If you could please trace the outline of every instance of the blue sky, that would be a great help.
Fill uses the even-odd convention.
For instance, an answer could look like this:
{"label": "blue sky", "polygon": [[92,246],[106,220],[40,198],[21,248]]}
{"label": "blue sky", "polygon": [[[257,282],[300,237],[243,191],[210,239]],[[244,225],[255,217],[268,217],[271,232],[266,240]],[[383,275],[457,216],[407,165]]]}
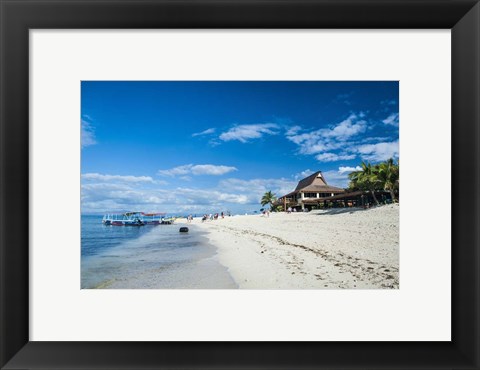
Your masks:
{"label": "blue sky", "polygon": [[81,85],[82,177],[82,211],[86,213],[133,210],[192,213],[231,211],[238,214],[260,209],[259,200],[264,192],[270,190],[279,195],[292,191],[300,179],[320,169],[329,184],[344,187],[348,185],[348,174],[363,161],[375,163],[393,157],[398,159],[399,120],[398,81],[348,82],[247,82],[124,81],[83,81]]}

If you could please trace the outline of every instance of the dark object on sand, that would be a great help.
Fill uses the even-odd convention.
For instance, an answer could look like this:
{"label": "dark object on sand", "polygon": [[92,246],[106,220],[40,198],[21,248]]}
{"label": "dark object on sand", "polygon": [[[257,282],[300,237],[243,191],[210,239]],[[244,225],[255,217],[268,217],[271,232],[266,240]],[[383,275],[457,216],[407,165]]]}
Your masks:
{"label": "dark object on sand", "polygon": [[179,232],[183,233],[181,232],[184,232],[185,233],[189,231],[188,227],[180,227]]}

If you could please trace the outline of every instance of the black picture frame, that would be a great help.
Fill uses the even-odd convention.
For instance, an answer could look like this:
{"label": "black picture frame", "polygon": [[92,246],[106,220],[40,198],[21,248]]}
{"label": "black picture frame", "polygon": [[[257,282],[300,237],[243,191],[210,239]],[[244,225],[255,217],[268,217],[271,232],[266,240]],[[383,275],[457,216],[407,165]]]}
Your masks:
{"label": "black picture frame", "polygon": [[[104,1],[78,0],[0,0],[0,24],[1,28],[0,53],[0,146],[0,241],[1,263],[0,312],[0,369],[214,369],[314,369],[338,368],[404,369],[480,369],[479,312],[480,313],[479,216],[480,21],[480,6],[476,0],[231,0],[142,0],[108,0]],[[75,29],[168,28],[236,28],[285,29],[303,28],[364,29],[451,29],[452,43],[452,296],[452,341],[445,342],[29,342],[29,232],[25,221],[29,211],[29,29]]]}

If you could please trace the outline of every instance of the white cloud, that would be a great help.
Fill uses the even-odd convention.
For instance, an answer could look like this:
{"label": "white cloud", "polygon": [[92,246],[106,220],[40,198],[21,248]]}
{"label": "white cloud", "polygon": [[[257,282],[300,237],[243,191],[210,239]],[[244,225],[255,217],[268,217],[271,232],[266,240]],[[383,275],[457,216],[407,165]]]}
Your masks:
{"label": "white cloud", "polygon": [[319,152],[324,151],[329,149],[327,142],[323,139],[321,134],[321,130],[316,130],[318,131],[313,131],[308,133],[298,134],[290,136],[287,136],[287,140],[288,139],[296,144],[300,147],[298,151],[302,154],[314,154]]}
{"label": "white cloud", "polygon": [[192,188],[177,188],[168,190],[159,190],[131,188],[119,188],[115,186],[91,186],[87,184],[82,186],[82,210],[90,212],[95,211],[101,212],[118,211],[126,211],[131,210],[151,212],[164,212],[193,211],[193,210],[202,211],[214,210],[219,211],[228,209],[234,206],[253,204],[255,208],[260,207],[259,203],[259,199],[252,200],[249,195],[226,190],[216,189],[208,190]]}
{"label": "white cloud", "polygon": [[372,142],[376,143],[385,141],[392,140],[392,138],[387,136],[382,136],[384,137],[378,136],[376,137],[368,137],[362,138],[362,143],[372,143]]}
{"label": "white cloud", "polygon": [[293,126],[289,128],[288,128],[285,134],[288,136],[292,136],[297,134],[301,129],[301,126]]}
{"label": "white cloud", "polygon": [[211,128],[207,129],[201,132],[192,134],[192,137],[198,136],[207,135],[215,133],[216,129],[214,128]]}
{"label": "white cloud", "polygon": [[215,147],[219,145],[221,145],[221,144],[217,139],[213,138],[214,139],[210,139],[208,142],[208,143],[211,147]]}
{"label": "white cloud", "polygon": [[93,145],[97,144],[97,142],[95,136],[95,132],[93,127],[90,123],[85,120],[81,119],[81,146],[82,148]]}
{"label": "white cloud", "polygon": [[257,179],[245,180],[234,178],[229,179],[223,180],[219,183],[219,188],[238,193],[242,193],[249,197],[250,203],[259,203],[261,198],[266,191],[271,191],[278,196],[281,196],[294,190],[298,182],[291,180],[282,178],[278,179]]}
{"label": "white cloud", "polygon": [[318,161],[323,162],[330,162],[344,160],[350,160],[355,158],[357,156],[354,154],[346,154],[340,155],[333,153],[332,153],[326,152],[328,153],[323,153],[318,155],[315,157]]}
{"label": "white cloud", "polygon": [[385,142],[374,144],[370,144],[362,145],[357,148],[358,151],[365,160],[373,161],[376,162],[386,160],[390,158],[398,158],[399,152],[399,144],[398,140],[391,142]]}
{"label": "white cloud", "polygon": [[128,190],[132,190],[132,188],[130,184],[124,184],[126,183],[121,184],[103,183],[83,183],[82,185],[82,189],[101,192],[108,191],[114,191],[123,190],[127,191]]}
{"label": "white cloud", "polygon": [[[398,141],[389,141],[393,139],[382,137],[362,137],[364,133],[368,130],[368,123],[364,112],[353,113],[341,122],[326,129],[320,129],[307,132],[295,126],[295,130],[290,130],[286,132],[286,138],[297,145],[299,154],[314,155],[317,160],[321,162],[330,162],[355,159],[359,154],[364,160],[377,161],[381,161],[392,157],[394,158],[398,157]],[[388,116],[383,122],[388,125],[398,126],[398,112]],[[289,132],[294,134],[289,135]]]}
{"label": "white cloud", "polygon": [[101,212],[122,211],[143,211],[150,212],[164,211],[170,208],[166,205],[174,202],[174,198],[170,192],[160,189],[149,189],[139,188],[137,184],[133,187],[126,185],[122,185],[107,183],[101,184],[82,184],[81,190],[82,204],[82,211],[92,212],[93,211]]}
{"label": "white cloud", "polygon": [[160,170],[157,172],[161,175],[174,177],[172,176],[180,176],[187,175],[191,173],[191,168],[193,167],[192,163],[187,165],[179,166],[166,170]]}
{"label": "white cloud", "polygon": [[264,135],[275,135],[279,132],[274,130],[279,129],[279,125],[272,123],[265,123],[263,124],[255,124],[239,125],[232,128],[226,132],[220,134],[219,139],[223,141],[230,141],[237,140],[243,143],[247,142],[251,139],[256,139],[260,138]]}
{"label": "white cloud", "polygon": [[382,120],[383,123],[388,125],[397,126],[399,125],[399,114],[397,113],[391,113],[386,119]]}
{"label": "white cloud", "polygon": [[358,114],[360,115],[352,114],[346,119],[333,127],[329,130],[327,129],[322,132],[323,136],[328,137],[332,137],[338,140],[345,140],[353,136],[357,135],[366,131],[367,127],[367,121],[358,118],[363,117],[363,113]]}
{"label": "white cloud", "polygon": [[153,178],[148,176],[135,176],[113,175],[94,173],[87,173],[81,175],[82,179],[88,180],[105,181],[115,181],[135,183],[143,182],[152,183],[154,182]]}
{"label": "white cloud", "polygon": [[[158,188],[152,187],[149,183],[121,182],[100,182],[96,183],[86,182],[82,183],[82,212],[116,212],[127,211],[166,212],[194,212],[192,213],[225,211],[242,212],[261,209],[260,200],[265,192],[270,190],[280,196],[290,192],[295,188],[297,182],[289,179],[258,179],[246,180],[231,178],[221,181],[210,189],[200,189],[193,187]],[[98,177],[97,181],[102,181],[103,177]]]}
{"label": "white cloud", "polygon": [[237,168],[231,166],[217,165],[205,164],[203,165],[196,165],[192,166],[192,174],[195,175],[216,175],[216,176],[225,174],[233,171],[237,171]]}
{"label": "white cloud", "polygon": [[346,166],[340,166],[338,170],[339,173],[342,174],[346,173],[348,174],[355,171],[359,171],[363,169],[359,166],[354,167]]}
{"label": "white cloud", "polygon": [[249,203],[249,197],[245,194],[241,194],[225,191],[217,190],[207,190],[191,188],[179,188],[175,190],[175,192],[180,200],[184,203],[195,205],[219,206],[218,207],[222,206],[226,203],[237,204],[245,204]]}
{"label": "white cloud", "polygon": [[237,171],[236,167],[220,165],[216,165],[206,164],[198,165],[188,164],[186,165],[178,166],[174,168],[166,170],[160,170],[157,172],[161,175],[174,177],[175,176],[201,175],[213,175],[217,176],[226,174],[233,171]]}
{"label": "white cloud", "polygon": [[349,172],[345,171],[340,171],[340,169],[338,170],[333,170],[322,172],[322,174],[325,179],[329,185],[344,188],[348,187],[349,182],[348,175]]}
{"label": "white cloud", "polygon": [[287,139],[298,145],[300,153],[309,155],[337,149],[345,146],[347,141],[356,136],[366,131],[368,125],[366,120],[362,119],[365,115],[362,113],[357,114],[352,114],[344,120],[337,124],[327,129],[321,129],[303,133],[299,133],[300,129],[296,129],[291,135],[291,130],[287,131],[286,135]]}

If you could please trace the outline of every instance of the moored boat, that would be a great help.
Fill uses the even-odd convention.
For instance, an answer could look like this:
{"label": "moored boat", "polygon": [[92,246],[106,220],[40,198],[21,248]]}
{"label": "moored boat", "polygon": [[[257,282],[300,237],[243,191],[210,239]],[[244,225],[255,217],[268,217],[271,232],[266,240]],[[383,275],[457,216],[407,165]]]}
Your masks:
{"label": "moored boat", "polygon": [[164,215],[165,217],[166,213],[147,213],[141,212],[142,220],[146,225],[157,225],[161,224]]}
{"label": "moored boat", "polygon": [[128,212],[121,214],[105,214],[102,220],[102,223],[107,226],[144,226],[145,224],[141,217],[141,212]]}
{"label": "moored boat", "polygon": [[162,218],[161,223],[162,224],[166,225],[170,225],[174,223],[175,219],[176,218],[171,217],[169,218]]}
{"label": "moored boat", "polygon": [[166,213],[155,213],[133,212],[126,212],[119,214],[105,214],[102,220],[102,223],[107,226],[136,226],[169,224],[173,224],[175,218],[171,217],[169,218],[165,218]]}

